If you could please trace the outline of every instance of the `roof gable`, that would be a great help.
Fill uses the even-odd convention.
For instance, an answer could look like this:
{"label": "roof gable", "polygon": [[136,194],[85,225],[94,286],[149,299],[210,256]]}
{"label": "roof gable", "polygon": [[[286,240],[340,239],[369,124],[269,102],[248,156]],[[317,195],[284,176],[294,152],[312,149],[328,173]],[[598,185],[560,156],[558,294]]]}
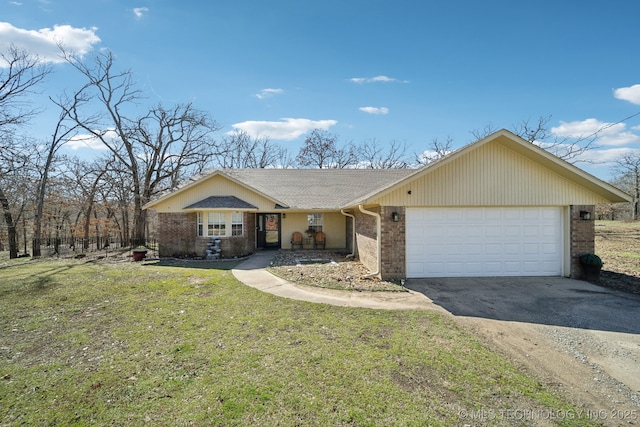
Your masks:
{"label": "roof gable", "polygon": [[195,204],[212,195],[219,196],[235,195],[258,209],[338,210],[347,205],[349,201],[392,183],[411,174],[414,170],[402,169],[231,169],[213,171],[148,204],[144,208],[159,208],[165,211],[171,204],[171,211],[186,209],[192,209]]}
{"label": "roof gable", "polygon": [[240,209],[244,210],[251,209],[256,209],[258,208],[234,196],[212,196],[183,208],[188,209]]}
{"label": "roof gable", "polygon": [[282,202],[282,204],[290,209],[330,209],[337,210],[347,205],[350,200],[369,193],[399,180],[411,174],[413,170],[403,169],[256,169],[235,169],[223,171],[226,175]]}
{"label": "roof gable", "polygon": [[[185,209],[212,208],[274,210],[284,209],[301,210],[337,210],[362,204],[376,204],[392,206],[497,205],[520,205],[543,204],[549,205],[588,204],[631,201],[629,195],[513,134],[504,129],[460,149],[450,155],[417,170],[407,169],[239,169],[217,170],[192,181],[175,191],[147,204],[144,208],[156,208],[163,212],[177,212]],[[236,196],[237,200],[223,199]]]}
{"label": "roof gable", "polygon": [[[458,205],[527,204],[588,204],[630,201],[630,196],[620,190],[506,130],[501,130],[483,139],[468,145],[437,161],[423,167],[404,179],[361,198],[351,201],[352,205],[363,204],[402,205],[423,204],[441,205],[454,204]],[[412,187],[417,189],[423,200],[405,197]]]}

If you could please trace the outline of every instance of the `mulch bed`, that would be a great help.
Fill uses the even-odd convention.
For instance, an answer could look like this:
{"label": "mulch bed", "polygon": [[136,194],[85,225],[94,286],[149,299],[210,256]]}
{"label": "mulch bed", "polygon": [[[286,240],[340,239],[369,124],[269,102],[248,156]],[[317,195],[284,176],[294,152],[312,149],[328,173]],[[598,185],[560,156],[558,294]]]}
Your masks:
{"label": "mulch bed", "polygon": [[407,292],[406,288],[397,283],[384,281],[376,277],[366,277],[370,272],[358,259],[348,258],[347,253],[330,251],[308,250],[293,251],[287,250],[281,250],[276,256],[268,270],[275,275],[291,282],[303,285],[334,289],[361,291],[382,291]]}

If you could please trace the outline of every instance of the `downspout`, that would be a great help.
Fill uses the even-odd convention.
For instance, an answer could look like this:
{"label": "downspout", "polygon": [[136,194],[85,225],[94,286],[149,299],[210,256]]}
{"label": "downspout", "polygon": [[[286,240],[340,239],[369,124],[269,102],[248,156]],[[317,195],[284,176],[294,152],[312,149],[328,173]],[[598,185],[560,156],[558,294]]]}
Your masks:
{"label": "downspout", "polygon": [[352,228],[352,253],[347,255],[348,258],[354,258],[355,256],[356,234],[356,221],[355,216],[344,211],[344,209],[341,209],[341,213],[345,216],[352,218],[352,223],[353,221]]}
{"label": "downspout", "polygon": [[365,210],[362,205],[358,205],[359,210],[363,213],[372,216],[376,218],[377,233],[376,237],[377,249],[377,271],[363,276],[363,278],[369,278],[381,275],[380,274],[382,261],[381,258],[382,253],[381,234],[381,216],[374,212]]}

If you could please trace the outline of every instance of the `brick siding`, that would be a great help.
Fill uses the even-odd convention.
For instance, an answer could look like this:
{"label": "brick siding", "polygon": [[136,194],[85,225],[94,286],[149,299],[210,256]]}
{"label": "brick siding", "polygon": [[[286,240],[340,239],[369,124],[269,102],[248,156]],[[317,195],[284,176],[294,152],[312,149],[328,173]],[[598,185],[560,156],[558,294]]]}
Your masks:
{"label": "brick siding", "polygon": [[[380,276],[387,281],[406,277],[405,266],[405,234],[404,207],[383,206],[385,207],[366,209],[381,215],[381,246],[382,260],[380,268]],[[362,263],[373,273],[378,269],[377,234],[377,219],[373,216],[365,214],[359,211],[355,211],[357,255]],[[401,221],[392,222],[392,212],[398,212]]]}
{"label": "brick siding", "polygon": [[[570,207],[570,254],[571,258],[570,271],[570,277],[580,279],[584,277],[583,271],[578,258],[583,254],[595,252],[595,226],[594,222],[595,214],[595,205],[574,205]],[[580,218],[580,211],[587,211],[591,213],[591,220],[584,220]]]}
{"label": "brick siding", "polygon": [[196,255],[196,248],[195,243],[197,236],[197,213],[158,213],[158,233],[159,257],[184,256],[191,256]]}
{"label": "brick siding", "polygon": [[[376,218],[370,215],[364,214],[357,209],[354,213],[355,217],[356,237],[356,252],[357,256],[364,266],[372,272],[374,272],[378,269],[377,262],[377,225]],[[377,213],[378,209],[372,211]]]}
{"label": "brick siding", "polygon": [[[405,208],[401,206],[383,206],[380,212],[381,216],[382,252],[382,264],[381,271],[382,277],[386,280],[394,280],[406,278],[406,247]],[[397,212],[399,216],[399,222],[393,222],[392,217],[393,212]]]}
{"label": "brick siding", "polygon": [[[170,257],[195,256],[202,257],[206,256],[206,250],[212,238],[197,236],[197,213],[159,213],[158,218],[158,233],[159,257]],[[221,253],[223,258],[230,258],[243,256],[252,253],[255,249],[255,213],[244,212],[244,236],[224,237],[220,238]]]}

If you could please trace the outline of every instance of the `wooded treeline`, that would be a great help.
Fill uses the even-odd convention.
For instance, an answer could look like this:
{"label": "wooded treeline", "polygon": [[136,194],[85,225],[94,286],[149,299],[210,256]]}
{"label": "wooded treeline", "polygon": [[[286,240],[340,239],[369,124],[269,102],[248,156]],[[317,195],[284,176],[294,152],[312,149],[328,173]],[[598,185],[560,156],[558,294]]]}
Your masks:
{"label": "wooded treeline", "polygon": [[[23,253],[40,256],[42,246],[61,239],[78,239],[86,246],[91,239],[134,246],[143,245],[153,235],[149,217],[143,206],[155,197],[176,187],[190,177],[212,168],[402,168],[417,167],[438,159],[452,151],[452,141],[449,137],[443,142],[433,138],[420,153],[409,153],[405,142],[372,140],[340,143],[337,136],[321,129],[314,129],[307,135],[303,147],[295,155],[268,138],[255,138],[242,131],[220,134],[221,127],[207,112],[199,110],[191,103],[149,104],[134,80],[132,71],[119,69],[111,52],[101,52],[90,58],[80,58],[61,49],[61,54],[78,78],[78,86],[60,94],[46,93],[47,79],[53,71],[51,67],[29,52],[12,47],[0,56],[0,204],[2,208],[0,223],[0,250],[9,250],[11,259]],[[619,163],[618,185],[637,197],[632,211],[638,216],[639,170],[639,155],[622,158]],[[547,142],[546,148],[569,161],[593,147],[594,137],[586,140]],[[30,120],[45,110],[58,112],[47,141],[30,138]],[[524,121],[513,131],[530,141],[550,140],[546,128],[550,118],[541,118],[533,126]],[[102,147],[92,159],[74,157],[62,152],[61,148],[70,143]],[[37,92],[46,94],[50,104],[42,107],[31,105],[30,96]],[[488,135],[494,130],[489,127],[471,133],[477,138]]]}

